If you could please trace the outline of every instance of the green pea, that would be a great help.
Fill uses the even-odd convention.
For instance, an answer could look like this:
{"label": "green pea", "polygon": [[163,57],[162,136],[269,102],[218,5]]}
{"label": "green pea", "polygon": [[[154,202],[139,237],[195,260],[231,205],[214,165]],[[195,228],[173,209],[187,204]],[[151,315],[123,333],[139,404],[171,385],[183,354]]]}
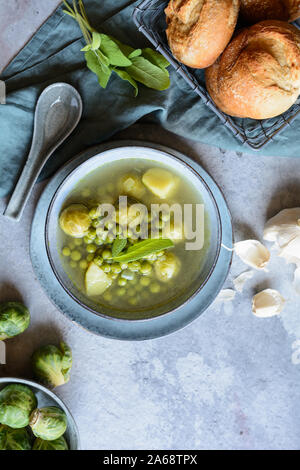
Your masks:
{"label": "green pea", "polygon": [[128,264],[126,263],[121,263],[120,266],[122,270],[126,270],[128,268]]}
{"label": "green pea", "polygon": [[91,239],[87,236],[84,237],[84,242],[85,244],[89,244],[93,243],[93,240]]}
{"label": "green pea", "polygon": [[75,239],[74,242],[75,246],[81,246],[83,244],[83,240],[81,238],[79,239]]}
{"label": "green pea", "polygon": [[105,259],[111,258],[112,257],[112,253],[111,250],[107,249],[105,249],[104,251],[103,249],[102,256]]}
{"label": "green pea", "polygon": [[127,280],[122,278],[118,279],[118,284],[120,287],[124,287],[127,283]]}
{"label": "green pea", "polygon": [[128,302],[133,306],[137,304],[137,299],[135,298],[130,298]]}
{"label": "green pea", "polygon": [[72,251],[74,249],[76,245],[75,245],[74,241],[73,241],[69,243],[69,247]]}
{"label": "green pea", "polygon": [[131,261],[128,265],[128,269],[133,272],[135,272],[139,271],[141,266],[140,262],[136,261],[132,262]]}
{"label": "green pea", "polygon": [[166,253],[163,251],[161,251],[155,254],[157,255],[155,256],[160,257],[162,256]]}
{"label": "green pea", "polygon": [[94,241],[95,244],[99,246],[103,245],[103,240],[97,236],[96,237]]}
{"label": "green pea", "polygon": [[126,293],[126,289],[123,287],[119,288],[117,291],[117,295],[120,296],[124,296]]}
{"label": "green pea", "polygon": [[70,256],[71,252],[70,248],[68,247],[64,247],[62,251],[63,256],[68,257]]}
{"label": "green pea", "polygon": [[111,276],[112,279],[115,280],[118,278],[118,274],[116,273],[112,273]]}
{"label": "green pea", "polygon": [[96,256],[95,257],[93,261],[94,261],[94,262],[97,266],[101,266],[103,264],[103,260],[102,256],[98,255]]}
{"label": "green pea", "polygon": [[97,249],[97,246],[93,244],[89,244],[88,246],[87,244],[86,251],[89,253],[95,253]]}
{"label": "green pea", "polygon": [[140,280],[140,284],[145,287],[148,287],[150,285],[151,281],[148,277],[142,277]]}
{"label": "green pea", "polygon": [[106,243],[111,244],[114,242],[115,238],[115,236],[111,235],[109,235],[106,239]]}
{"label": "green pea", "polygon": [[97,219],[99,216],[99,212],[98,207],[96,207],[92,208],[89,212],[89,215],[91,219]]}
{"label": "green pea", "polygon": [[105,273],[109,273],[111,270],[111,266],[107,264],[103,265],[103,268],[102,268]]}
{"label": "green pea", "polygon": [[86,258],[87,262],[89,262],[93,261],[94,257],[94,254],[88,254]]}
{"label": "green pea", "polygon": [[140,270],[141,274],[145,275],[149,275],[152,271],[152,267],[150,263],[146,262],[144,262],[141,267]]}
{"label": "green pea", "polygon": [[97,236],[95,228],[90,228],[88,231],[87,236],[89,239],[94,240],[96,237]]}
{"label": "green pea", "polygon": [[74,261],[70,261],[70,267],[74,269],[77,267],[77,263]]}
{"label": "green pea", "polygon": [[159,293],[160,291],[160,285],[158,283],[154,283],[150,285],[150,289],[151,293]]}
{"label": "green pea", "polygon": [[81,260],[79,264],[80,268],[84,270],[87,269],[88,265],[88,262],[85,260]]}
{"label": "green pea", "polygon": [[122,270],[121,269],[120,265],[116,263],[112,264],[112,270],[113,272],[118,274],[121,273]]}
{"label": "green pea", "polygon": [[77,250],[75,250],[71,252],[71,257],[72,261],[79,261],[82,257],[81,253]]}

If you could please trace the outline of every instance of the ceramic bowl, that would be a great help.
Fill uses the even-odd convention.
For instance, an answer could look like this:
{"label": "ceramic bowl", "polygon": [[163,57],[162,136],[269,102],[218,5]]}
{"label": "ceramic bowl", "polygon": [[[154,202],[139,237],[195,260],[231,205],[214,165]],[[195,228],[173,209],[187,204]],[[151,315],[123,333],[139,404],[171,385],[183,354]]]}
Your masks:
{"label": "ceramic bowl", "polygon": [[36,396],[38,401],[38,408],[49,406],[56,406],[62,409],[66,413],[68,422],[68,427],[66,432],[65,437],[68,443],[70,450],[80,450],[80,441],[79,432],[77,426],[73,417],[71,413],[64,403],[51,391],[45,387],[33,381],[23,379],[13,378],[0,378],[0,391],[6,386],[12,384],[20,384],[28,386],[32,390]]}
{"label": "ceramic bowl", "polygon": [[[203,179],[189,164],[177,157],[159,150],[152,148],[133,146],[124,146],[108,150],[95,155],[79,165],[65,178],[58,188],[50,203],[45,226],[45,240],[48,258],[52,269],[58,281],[64,289],[74,300],[94,314],[117,320],[139,321],[146,320],[163,315],[170,314],[194,298],[208,281],[216,265],[219,255],[221,246],[222,232],[219,210],[213,194]],[[167,303],[144,310],[125,312],[120,304],[120,309],[111,309],[101,306],[85,296],[70,279],[63,267],[60,255],[57,248],[58,244],[58,220],[65,201],[82,179],[95,170],[106,164],[125,159],[138,159],[162,162],[177,174],[182,174],[201,194],[210,226],[210,242],[205,259],[197,278],[191,282],[190,287],[181,295]]]}

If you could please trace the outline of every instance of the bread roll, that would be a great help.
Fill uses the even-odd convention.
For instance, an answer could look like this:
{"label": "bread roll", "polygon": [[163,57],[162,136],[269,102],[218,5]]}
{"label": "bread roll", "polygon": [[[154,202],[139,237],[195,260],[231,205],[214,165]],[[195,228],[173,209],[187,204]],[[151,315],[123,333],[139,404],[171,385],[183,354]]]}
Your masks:
{"label": "bread roll", "polygon": [[169,45],[174,56],[181,62],[193,68],[204,68],[212,65],[225,48],[231,38],[235,28],[237,20],[239,8],[239,0],[171,0],[165,11],[167,18],[167,22],[168,26],[166,31]]}
{"label": "bread roll", "polygon": [[242,19],[249,24],[254,24],[261,21],[269,19],[275,19],[287,21],[292,21],[300,17],[300,0],[240,0],[241,5],[240,7]]}
{"label": "bread roll", "polygon": [[257,119],[267,119],[278,115],[289,109],[297,100],[300,90],[300,34],[298,29],[289,23],[273,20],[269,20],[257,24],[238,33],[215,64],[206,70],[206,80],[207,88],[216,105],[224,112],[232,116]]}

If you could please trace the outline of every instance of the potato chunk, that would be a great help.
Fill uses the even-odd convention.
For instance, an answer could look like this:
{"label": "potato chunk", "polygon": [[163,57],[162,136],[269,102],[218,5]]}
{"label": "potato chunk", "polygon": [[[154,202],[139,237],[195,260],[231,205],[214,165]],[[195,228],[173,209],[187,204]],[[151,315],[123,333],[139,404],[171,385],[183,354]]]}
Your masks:
{"label": "potato chunk", "polygon": [[120,192],[130,196],[137,199],[141,199],[145,193],[145,188],[140,178],[136,175],[132,174],[129,174],[122,177],[120,183]]}
{"label": "potato chunk", "polygon": [[101,268],[98,267],[95,263],[91,263],[89,267],[86,272],[85,279],[86,292],[89,297],[97,296],[102,295],[105,290],[111,286],[112,281]]}
{"label": "potato chunk", "polygon": [[171,221],[170,226],[166,226],[163,230],[163,234],[164,238],[168,238],[176,244],[181,242],[185,239],[184,232],[184,226],[183,222],[181,223],[172,222]]}
{"label": "potato chunk", "polygon": [[142,180],[145,186],[154,194],[162,199],[166,199],[174,189],[176,185],[177,180],[175,176],[168,171],[160,168],[152,168],[147,171],[143,176]]}
{"label": "potato chunk", "polygon": [[163,259],[158,259],[154,264],[155,269],[155,273],[158,279],[163,282],[167,282],[169,281],[178,274],[180,268],[180,264],[181,264],[178,258],[172,253],[167,253],[166,255],[161,258]]}

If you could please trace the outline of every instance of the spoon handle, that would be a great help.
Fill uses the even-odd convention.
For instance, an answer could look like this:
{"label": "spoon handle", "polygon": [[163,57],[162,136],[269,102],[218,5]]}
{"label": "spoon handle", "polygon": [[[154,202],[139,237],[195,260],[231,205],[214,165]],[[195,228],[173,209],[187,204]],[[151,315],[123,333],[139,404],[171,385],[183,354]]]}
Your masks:
{"label": "spoon handle", "polygon": [[36,152],[33,147],[30,152],[26,163],[20,176],[16,186],[8,204],[4,213],[5,216],[16,221],[19,221],[22,215],[27,202],[32,191],[33,187],[36,182],[39,175],[44,165],[44,161],[50,157],[54,150],[49,153],[48,154],[43,162],[37,160],[37,156]]}

